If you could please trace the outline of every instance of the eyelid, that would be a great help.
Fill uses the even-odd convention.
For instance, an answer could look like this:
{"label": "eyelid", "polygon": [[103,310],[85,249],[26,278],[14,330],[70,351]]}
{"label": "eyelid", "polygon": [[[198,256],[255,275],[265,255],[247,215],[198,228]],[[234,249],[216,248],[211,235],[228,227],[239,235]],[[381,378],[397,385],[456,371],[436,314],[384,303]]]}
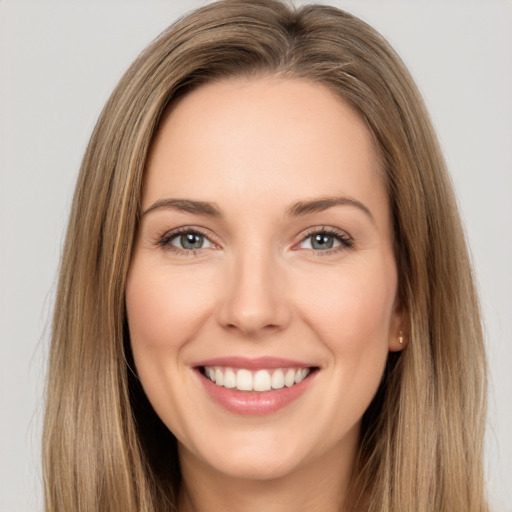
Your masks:
{"label": "eyelid", "polygon": [[[305,232],[301,233],[299,241],[294,244],[294,250],[306,250],[316,255],[321,256],[327,255],[353,248],[354,242],[353,238],[345,231],[331,226],[321,225],[308,228]],[[337,246],[330,249],[321,250],[309,249],[303,249],[298,246],[312,236],[318,234],[326,234],[335,238],[341,243]]]}
{"label": "eyelid", "polygon": [[[353,248],[354,240],[346,231],[332,226],[321,225],[309,228],[299,235],[299,240],[293,244],[292,250],[303,250],[318,256],[324,256]],[[212,244],[214,249],[219,249],[221,245],[210,231],[202,227],[191,225],[187,225],[171,229],[156,237],[155,244],[174,253],[186,255],[195,255],[200,251],[213,249],[210,247],[195,249],[183,249],[170,243],[171,240],[184,233],[194,233],[203,236]],[[337,239],[340,245],[329,249],[321,250],[299,247],[299,245],[312,236],[318,234],[326,234]]]}
{"label": "eyelid", "polygon": [[156,237],[155,244],[172,252],[190,255],[206,249],[212,249],[212,247],[196,249],[185,249],[175,246],[170,243],[173,239],[182,234],[187,233],[191,233],[200,235],[206,238],[215,248],[219,248],[220,244],[216,240],[214,236],[206,229],[196,226],[186,225],[188,226],[182,226],[165,231],[164,233]]}

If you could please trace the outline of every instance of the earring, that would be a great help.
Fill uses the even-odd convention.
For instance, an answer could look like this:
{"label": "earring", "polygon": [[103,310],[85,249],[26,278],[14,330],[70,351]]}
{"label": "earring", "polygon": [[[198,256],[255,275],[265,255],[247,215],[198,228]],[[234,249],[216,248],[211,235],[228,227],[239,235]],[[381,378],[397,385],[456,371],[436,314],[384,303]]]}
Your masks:
{"label": "earring", "polygon": [[401,329],[399,332],[399,335],[398,340],[399,344],[403,344],[403,333]]}

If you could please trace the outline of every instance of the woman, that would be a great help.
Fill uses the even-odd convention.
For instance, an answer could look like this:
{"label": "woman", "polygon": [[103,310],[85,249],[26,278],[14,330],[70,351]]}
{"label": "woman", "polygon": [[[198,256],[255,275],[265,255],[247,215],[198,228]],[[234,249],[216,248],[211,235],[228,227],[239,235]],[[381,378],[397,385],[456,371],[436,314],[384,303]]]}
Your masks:
{"label": "woman", "polygon": [[485,365],[479,314],[463,233],[438,143],[415,85],[398,57],[375,31],[354,17],[330,7],[306,7],[295,11],[276,1],[224,1],[196,11],[166,31],[136,60],[114,91],[94,131],[82,165],[67,236],[55,312],[44,441],[47,510],[307,510],[486,511],[481,458],[485,403]]}

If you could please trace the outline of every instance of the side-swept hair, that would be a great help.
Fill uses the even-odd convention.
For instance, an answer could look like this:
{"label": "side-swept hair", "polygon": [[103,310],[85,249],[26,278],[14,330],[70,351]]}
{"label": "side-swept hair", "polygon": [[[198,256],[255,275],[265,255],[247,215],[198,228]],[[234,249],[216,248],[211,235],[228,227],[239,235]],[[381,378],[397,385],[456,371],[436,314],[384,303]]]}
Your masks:
{"label": "side-swept hair", "polygon": [[148,149],[164,110],[174,99],[207,82],[238,76],[274,75],[320,82],[357,109],[372,132],[383,161],[394,226],[399,301],[408,315],[408,346],[401,354],[390,354],[381,386],[363,419],[361,443],[350,489],[350,511],[361,507],[372,512],[482,512],[487,510],[483,486],[482,451],[486,395],[485,362],[479,311],[464,235],[439,145],[419,92],[399,57],[376,31],[357,18],[333,7],[312,5],[296,9],[275,0],[224,0],[196,10],[166,30],[138,57],[119,82],[97,122],[81,166],[63,254],[53,322],[43,446],[46,512],[160,512],[176,509],[180,476],[175,440],[152,411],[134,373],[125,313],[125,282],[140,213],[141,188]]}

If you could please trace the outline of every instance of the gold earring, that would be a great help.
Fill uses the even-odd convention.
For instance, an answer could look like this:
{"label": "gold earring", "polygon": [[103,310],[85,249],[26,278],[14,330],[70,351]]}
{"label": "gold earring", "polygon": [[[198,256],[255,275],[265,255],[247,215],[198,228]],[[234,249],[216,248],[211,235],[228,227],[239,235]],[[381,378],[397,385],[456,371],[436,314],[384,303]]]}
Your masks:
{"label": "gold earring", "polygon": [[403,333],[401,329],[399,332],[399,335],[398,340],[399,344],[403,344]]}

